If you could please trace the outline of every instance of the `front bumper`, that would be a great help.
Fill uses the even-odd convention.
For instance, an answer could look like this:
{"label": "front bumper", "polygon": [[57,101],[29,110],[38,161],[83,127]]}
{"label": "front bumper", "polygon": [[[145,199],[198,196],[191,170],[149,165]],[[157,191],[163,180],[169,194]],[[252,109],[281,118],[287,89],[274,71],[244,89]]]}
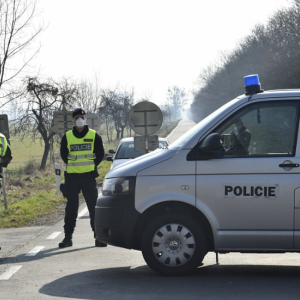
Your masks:
{"label": "front bumper", "polygon": [[95,229],[97,237],[97,240],[112,245],[125,248],[131,249],[133,244],[133,236],[135,225],[137,221],[141,214],[135,209],[134,200],[134,195],[119,195],[117,196],[101,196],[98,198],[95,210]]}

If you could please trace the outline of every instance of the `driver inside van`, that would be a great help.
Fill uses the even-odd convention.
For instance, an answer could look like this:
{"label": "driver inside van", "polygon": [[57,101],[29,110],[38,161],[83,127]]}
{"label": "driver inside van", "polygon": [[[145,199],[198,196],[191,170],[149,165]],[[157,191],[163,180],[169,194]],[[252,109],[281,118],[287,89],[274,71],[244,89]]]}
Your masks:
{"label": "driver inside van", "polygon": [[250,144],[251,137],[251,133],[250,132],[244,124],[241,118],[234,120],[234,125],[236,128],[237,134],[234,133],[234,131],[231,131],[231,138],[232,142],[230,148],[227,150],[225,155],[248,155],[249,153],[248,148]]}

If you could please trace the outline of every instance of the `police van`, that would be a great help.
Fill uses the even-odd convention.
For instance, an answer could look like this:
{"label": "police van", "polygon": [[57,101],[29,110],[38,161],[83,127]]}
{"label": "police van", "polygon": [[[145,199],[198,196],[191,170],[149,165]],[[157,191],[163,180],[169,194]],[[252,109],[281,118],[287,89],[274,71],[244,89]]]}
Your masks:
{"label": "police van", "polygon": [[183,275],[195,270],[208,252],[223,253],[233,252],[258,253],[271,253],[300,252],[300,171],[299,118],[300,90],[282,90],[262,91],[257,74],[244,77],[246,93],[227,103],[204,119],[165,149],[159,149],[114,169],[107,174],[102,186],[102,194],[97,200],[95,220],[97,239],[108,244],[129,249],[141,250],[146,263],[155,271],[164,275]]}

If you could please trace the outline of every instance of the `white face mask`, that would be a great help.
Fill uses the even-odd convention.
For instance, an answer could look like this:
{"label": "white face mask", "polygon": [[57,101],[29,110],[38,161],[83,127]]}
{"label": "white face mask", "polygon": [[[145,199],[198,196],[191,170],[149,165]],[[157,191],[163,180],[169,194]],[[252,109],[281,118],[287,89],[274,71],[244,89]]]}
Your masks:
{"label": "white face mask", "polygon": [[85,122],[82,118],[78,118],[76,121],[76,123],[75,123],[78,128],[80,128],[84,127],[85,123]]}

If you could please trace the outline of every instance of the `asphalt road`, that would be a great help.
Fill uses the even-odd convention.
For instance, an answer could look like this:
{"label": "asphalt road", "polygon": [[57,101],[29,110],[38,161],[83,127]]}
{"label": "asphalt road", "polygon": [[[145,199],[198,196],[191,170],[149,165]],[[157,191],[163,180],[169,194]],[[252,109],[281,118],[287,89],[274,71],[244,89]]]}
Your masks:
{"label": "asphalt road", "polygon": [[171,143],[172,143],[182,135],[195,125],[195,122],[191,121],[193,120],[186,119],[182,119],[184,120],[181,120],[177,127],[169,134],[167,138],[171,145]]}
{"label": "asphalt road", "polygon": [[[140,252],[109,246],[105,248],[94,248],[94,240],[89,225],[89,218],[85,215],[78,220],[74,236],[74,246],[63,249],[58,248],[59,241],[63,238],[62,229],[62,221],[51,227],[32,228],[34,233],[30,239],[21,243],[19,247],[11,250],[1,261],[0,268],[0,298],[4,300],[63,299],[137,299],[247,299],[299,299],[300,287],[299,283],[300,275],[300,261],[299,254],[266,254],[262,255],[252,254],[231,254],[219,255],[219,265],[216,264],[214,253],[210,253],[205,257],[203,265],[194,276],[180,277],[163,277],[155,273],[146,265]],[[22,230],[7,229],[0,232],[1,242],[4,235],[16,239],[15,233],[22,235]],[[85,209],[83,204],[79,210]]]}
{"label": "asphalt road", "polygon": [[127,300],[153,299],[157,300],[164,299],[180,300],[197,299],[213,300],[268,299],[300,299],[300,254],[243,254],[235,253],[219,255],[219,264],[216,264],[216,257],[214,253],[209,253],[205,258],[201,267],[195,275],[183,277],[163,277],[155,273],[146,265],[140,252],[111,246],[104,248],[94,247],[94,239],[89,223],[89,219],[84,203],[79,210],[79,217],[73,239],[74,246],[60,250],[57,245],[63,238],[63,220],[50,227],[35,227],[0,230],[0,287],[0,300],[84,299]]}

